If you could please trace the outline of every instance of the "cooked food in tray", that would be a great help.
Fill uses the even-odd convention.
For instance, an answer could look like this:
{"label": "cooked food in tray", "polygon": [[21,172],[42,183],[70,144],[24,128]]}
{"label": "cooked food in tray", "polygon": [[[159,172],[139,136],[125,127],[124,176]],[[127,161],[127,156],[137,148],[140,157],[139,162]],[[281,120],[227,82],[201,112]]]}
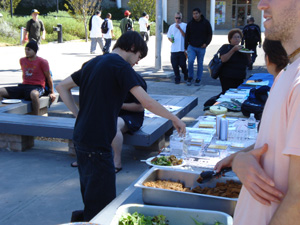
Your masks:
{"label": "cooked food in tray", "polygon": [[173,181],[161,180],[158,180],[154,181],[148,181],[143,183],[144,186],[158,188],[172,190],[186,192],[192,192],[202,194],[232,198],[237,198],[240,192],[242,185],[241,183],[231,180],[227,180],[226,183],[222,182],[218,182],[215,187],[202,187],[198,186],[192,189],[188,187],[185,187],[183,183],[179,181],[175,182]]}

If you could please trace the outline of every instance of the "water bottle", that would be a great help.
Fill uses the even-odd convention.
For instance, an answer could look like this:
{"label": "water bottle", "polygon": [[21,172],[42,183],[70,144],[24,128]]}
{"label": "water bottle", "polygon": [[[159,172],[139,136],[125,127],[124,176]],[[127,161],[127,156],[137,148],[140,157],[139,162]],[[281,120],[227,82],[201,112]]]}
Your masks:
{"label": "water bottle", "polygon": [[254,113],[251,113],[249,118],[248,121],[248,138],[251,139],[255,139],[256,137],[256,120],[254,116]]}
{"label": "water bottle", "polygon": [[173,44],[175,40],[174,39],[174,35],[172,34],[171,36],[172,42]]}

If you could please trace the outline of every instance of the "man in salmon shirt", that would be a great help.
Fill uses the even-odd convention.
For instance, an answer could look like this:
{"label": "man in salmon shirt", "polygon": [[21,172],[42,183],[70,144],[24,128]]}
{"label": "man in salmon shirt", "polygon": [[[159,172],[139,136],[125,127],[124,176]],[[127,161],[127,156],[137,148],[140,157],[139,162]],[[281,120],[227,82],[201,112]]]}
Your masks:
{"label": "man in salmon shirt", "polygon": [[56,99],[54,92],[53,82],[50,73],[48,61],[36,55],[38,50],[38,44],[34,41],[30,41],[25,48],[25,55],[27,56],[20,59],[20,63],[23,75],[22,76],[23,80],[22,84],[18,84],[18,86],[12,87],[8,87],[0,88],[0,101],[4,98],[15,99],[23,99],[32,101],[32,111],[34,115],[39,115],[39,99],[45,92],[46,81],[49,88],[49,96],[52,102]]}
{"label": "man in salmon shirt", "polygon": [[284,225],[299,224],[300,218],[300,140],[299,136],[300,124],[300,38],[300,1],[296,0],[261,0],[258,5],[259,9],[264,11],[264,19],[265,35],[268,39],[281,41],[284,48],[288,54],[289,64],[276,78],[269,95],[262,117],[259,133],[254,149],[249,151],[244,151],[228,157],[220,162],[215,167],[217,171],[222,167],[227,166],[232,166],[233,170],[244,184],[240,194],[234,215],[234,224],[237,225]]}

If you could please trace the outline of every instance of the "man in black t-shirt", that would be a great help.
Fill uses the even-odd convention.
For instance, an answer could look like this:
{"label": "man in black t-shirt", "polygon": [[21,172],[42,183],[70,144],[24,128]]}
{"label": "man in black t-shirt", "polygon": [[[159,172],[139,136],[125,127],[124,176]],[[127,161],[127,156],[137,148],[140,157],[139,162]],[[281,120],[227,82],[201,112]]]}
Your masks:
{"label": "man in black t-shirt", "polygon": [[[156,114],[171,120],[179,133],[185,133],[185,124],[177,117],[171,113],[146,93],[142,87],[136,73],[132,68],[138,61],[146,56],[148,49],[146,44],[138,33],[134,31],[128,31],[121,36],[117,41],[111,54],[95,57],[83,66],[79,78],[69,77],[60,83],[56,88],[66,105],[74,114],[78,113],[75,125],[73,140],[77,156],[79,174],[80,176],[81,192],[84,204],[83,221],[89,221],[116,197],[115,175],[115,171],[111,146],[112,141],[116,134],[118,114],[129,91],[137,100],[147,109]],[[72,96],[70,90],[78,85],[80,89],[79,104],[79,113]]]}
{"label": "man in black t-shirt", "polygon": [[[26,29],[23,34],[23,37],[22,44],[24,44],[28,32],[28,40],[29,42],[33,40],[39,44],[41,43],[41,39],[45,41],[46,31],[43,23],[40,19],[39,21],[38,15],[40,14],[38,10],[37,9],[33,9],[31,12],[32,19],[29,20],[26,25]],[[41,35],[41,31],[42,33],[42,38]]]}

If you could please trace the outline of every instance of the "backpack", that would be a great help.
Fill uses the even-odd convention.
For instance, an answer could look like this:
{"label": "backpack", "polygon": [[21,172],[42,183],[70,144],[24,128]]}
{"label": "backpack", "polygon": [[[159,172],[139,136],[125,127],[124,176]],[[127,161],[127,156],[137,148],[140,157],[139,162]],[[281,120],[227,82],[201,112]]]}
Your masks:
{"label": "backpack", "polygon": [[105,19],[101,26],[101,30],[103,34],[106,34],[108,31],[109,30],[108,25],[108,19]]}
{"label": "backpack", "polygon": [[93,16],[91,16],[89,22],[89,31],[91,31],[92,27],[92,20]]}
{"label": "backpack", "polygon": [[125,31],[129,31],[132,30],[132,21],[129,19],[128,18],[127,24],[125,26]]}

